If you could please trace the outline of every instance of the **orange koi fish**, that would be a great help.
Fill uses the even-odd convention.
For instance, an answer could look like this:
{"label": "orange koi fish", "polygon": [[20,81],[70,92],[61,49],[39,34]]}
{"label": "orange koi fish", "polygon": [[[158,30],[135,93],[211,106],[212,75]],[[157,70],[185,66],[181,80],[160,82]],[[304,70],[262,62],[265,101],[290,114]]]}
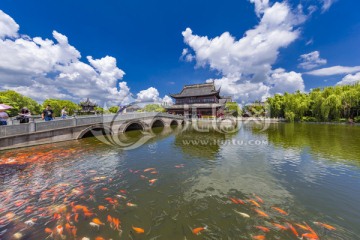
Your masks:
{"label": "orange koi fish", "polygon": [[261,226],[256,226],[256,228],[264,232],[268,232],[271,230],[269,228]]}
{"label": "orange koi fish", "polygon": [[149,173],[153,174],[158,174],[158,172],[156,171],[153,171]]}
{"label": "orange koi fish", "polygon": [[153,171],[157,170],[154,168],[148,168],[144,170],[144,172]]}
{"label": "orange koi fish", "polygon": [[284,215],[288,215],[288,213],[280,208],[276,207],[270,207],[275,210],[281,214]]}
{"label": "orange koi fish", "polygon": [[56,228],[58,234],[61,235],[62,235],[63,231],[63,227],[60,225],[59,224]]}
{"label": "orange koi fish", "polygon": [[126,190],[119,190],[121,193],[126,194],[127,193]]}
{"label": "orange koi fish", "polygon": [[120,230],[120,220],[116,218],[111,219],[113,220],[113,222],[115,229]]}
{"label": "orange koi fish", "polygon": [[258,196],[254,194],[252,195],[259,201],[257,202],[264,203],[264,201]]}
{"label": "orange koi fish", "polygon": [[45,230],[45,233],[52,234],[53,234],[53,231],[49,228],[45,228],[44,232]]}
{"label": "orange koi fish", "polygon": [[276,223],[272,223],[273,226],[280,230],[287,230],[287,227],[284,226],[280,224]]}
{"label": "orange koi fish", "polygon": [[317,240],[320,238],[316,235],[318,234],[310,233],[304,233],[303,235],[302,233],[301,239],[305,238],[309,240]]}
{"label": "orange koi fish", "polygon": [[193,234],[198,235],[203,231],[207,229],[207,226],[203,227],[194,228],[193,231],[192,229]]}
{"label": "orange koi fish", "polygon": [[66,223],[65,226],[65,228],[69,234],[70,234],[73,227],[74,226],[72,226],[68,223]]}
{"label": "orange koi fish", "polygon": [[94,218],[92,221],[92,222],[97,224],[100,225],[105,225],[105,224],[101,222],[98,218]]}
{"label": "orange koi fish", "polygon": [[112,218],[109,214],[107,217],[107,221],[110,223],[112,223]]}
{"label": "orange koi fish", "polygon": [[66,217],[67,222],[70,222],[71,218],[71,214],[69,212],[68,214],[67,212]]}
{"label": "orange koi fish", "polygon": [[257,209],[255,209],[253,210],[259,214],[257,215],[260,215],[262,217],[269,217],[268,214],[267,214],[264,212]]}
{"label": "orange koi fish", "polygon": [[79,215],[80,214],[76,213],[74,218],[75,222],[78,222],[78,219]]}
{"label": "orange koi fish", "polygon": [[95,214],[91,212],[84,212],[84,216],[87,218],[92,216]]}
{"label": "orange koi fish", "polygon": [[303,230],[308,231],[309,229],[305,226],[301,224],[296,223],[295,225],[302,229]]}
{"label": "orange koi fish", "polygon": [[138,205],[136,204],[135,204],[128,202],[126,205],[130,207],[136,207]]}
{"label": "orange koi fish", "polygon": [[77,210],[82,210],[87,207],[80,205],[75,205],[73,208]]}
{"label": "orange koi fish", "polygon": [[259,235],[251,237],[255,240],[264,240],[265,238],[265,236],[263,235]]}
{"label": "orange koi fish", "polygon": [[28,206],[25,210],[24,212],[27,214],[29,214],[33,212],[33,206]]}
{"label": "orange koi fish", "polygon": [[139,234],[143,234],[145,232],[144,229],[137,227],[132,226],[132,228],[135,232]]}
{"label": "orange koi fish", "polygon": [[259,208],[260,208],[260,205],[254,200],[250,199],[249,202],[255,206]]}
{"label": "orange koi fish", "polygon": [[305,222],[304,222],[308,229],[312,234],[317,236],[318,237],[315,231]]}
{"label": "orange koi fish", "polygon": [[96,240],[104,240],[106,239],[100,236],[99,236],[94,239]]}
{"label": "orange koi fish", "polygon": [[231,201],[236,204],[239,204],[238,200],[234,198],[230,198]]}
{"label": "orange koi fish", "polygon": [[99,204],[98,208],[100,211],[107,210],[107,207],[100,205]]}
{"label": "orange koi fish", "polygon": [[149,180],[150,185],[151,184],[154,184],[157,180],[158,179],[153,179]]}
{"label": "orange koi fish", "polygon": [[71,231],[72,234],[75,239],[77,236],[77,228],[74,226]]}
{"label": "orange koi fish", "polygon": [[325,228],[332,231],[335,230],[336,230],[336,228],[328,224],[323,223],[319,222],[312,222],[317,225]]}
{"label": "orange koi fish", "polygon": [[295,228],[294,228],[292,224],[288,223],[287,224],[289,228],[296,237],[299,237],[299,235]]}

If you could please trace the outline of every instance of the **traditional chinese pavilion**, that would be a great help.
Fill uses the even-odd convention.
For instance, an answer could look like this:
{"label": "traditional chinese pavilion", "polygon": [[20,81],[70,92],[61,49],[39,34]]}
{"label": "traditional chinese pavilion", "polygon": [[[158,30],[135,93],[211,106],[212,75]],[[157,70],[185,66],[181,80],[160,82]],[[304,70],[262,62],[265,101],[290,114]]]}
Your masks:
{"label": "traditional chinese pavilion", "polygon": [[76,112],[79,114],[95,114],[96,112],[95,107],[96,109],[97,105],[98,104],[91,102],[89,98],[87,98],[87,100],[83,102],[79,102],[81,103],[79,104],[81,108],[82,109]]}
{"label": "traditional chinese pavilion", "polygon": [[206,117],[218,117],[224,115],[225,106],[226,102],[232,102],[231,97],[224,97],[220,95],[220,88],[216,89],[214,82],[209,83],[189,85],[185,85],[180,93],[176,94],[169,94],[175,101],[174,105],[165,107],[168,113],[182,115],[188,117],[195,116],[199,118]]}

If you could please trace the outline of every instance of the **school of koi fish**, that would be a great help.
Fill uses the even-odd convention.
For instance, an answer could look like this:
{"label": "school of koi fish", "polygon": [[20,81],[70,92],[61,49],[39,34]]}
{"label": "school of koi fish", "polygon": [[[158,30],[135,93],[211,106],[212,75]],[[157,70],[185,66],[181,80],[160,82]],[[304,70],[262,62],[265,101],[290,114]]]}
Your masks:
{"label": "school of koi fish", "polygon": [[[53,148],[44,146],[31,149],[27,151],[7,152],[1,155],[0,164],[5,170],[11,166],[26,166],[20,170],[2,171],[2,180],[7,183],[9,187],[0,189],[0,239],[79,239],[84,240],[93,239],[97,240],[110,239],[162,239],[161,235],[152,236],[150,224],[143,226],[136,222],[127,222],[122,218],[125,214],[131,214],[132,209],[142,208],[132,197],[132,186],[128,184],[125,189],[117,182],[117,178],[125,179],[127,174],[134,176],[145,186],[153,191],[157,191],[157,184],[162,181],[161,167],[153,167],[133,169],[125,169],[126,173],[110,176],[103,175],[96,169],[70,169],[72,178],[65,177],[70,173],[58,172],[47,172],[47,167],[65,159],[75,159],[85,154],[90,154],[94,149],[77,146],[70,148]],[[221,199],[222,203],[232,209],[232,214],[246,223],[250,219],[255,219],[258,224],[244,227],[243,231],[251,231],[251,237],[239,239],[302,239],[315,240],[321,238],[321,234],[329,236],[337,228],[327,223],[302,221],[300,222],[292,220],[291,210],[281,208],[275,205],[270,205],[260,197],[261,193],[254,193],[248,196],[225,196]],[[215,229],[212,224],[192,225],[185,229],[183,239],[194,239],[198,238],[213,239],[205,237]],[[186,169],[187,164],[180,163],[173,165],[174,170],[181,171]],[[69,160],[69,164],[75,163]],[[207,216],[210,222],[211,216]],[[176,215],[173,220],[177,220]]]}

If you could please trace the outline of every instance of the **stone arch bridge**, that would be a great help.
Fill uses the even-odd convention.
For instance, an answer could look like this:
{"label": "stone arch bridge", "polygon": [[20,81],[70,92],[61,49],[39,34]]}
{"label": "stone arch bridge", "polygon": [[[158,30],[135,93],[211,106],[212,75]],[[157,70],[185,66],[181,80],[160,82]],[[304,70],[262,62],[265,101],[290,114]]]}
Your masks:
{"label": "stone arch bridge", "polygon": [[130,113],[132,114],[111,115],[91,116],[62,119],[46,122],[31,122],[27,124],[0,126],[0,150],[37,145],[42,144],[79,139],[90,135],[94,132],[101,132],[109,134],[118,134],[133,130],[151,131],[154,127],[161,127],[178,126],[184,124],[184,117],[165,113]]}

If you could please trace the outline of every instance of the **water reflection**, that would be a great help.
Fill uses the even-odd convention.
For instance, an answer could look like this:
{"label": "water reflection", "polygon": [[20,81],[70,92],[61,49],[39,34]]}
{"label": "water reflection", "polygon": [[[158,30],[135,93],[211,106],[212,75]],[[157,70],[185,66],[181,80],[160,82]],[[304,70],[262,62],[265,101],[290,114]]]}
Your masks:
{"label": "water reflection", "polygon": [[[4,175],[0,190],[0,239],[13,239],[15,234],[20,233],[23,239],[59,239],[64,238],[55,232],[51,238],[45,228],[55,231],[57,226],[62,226],[67,239],[95,238],[118,239],[250,239],[258,235],[266,235],[266,239],[298,239],[289,229],[281,230],[273,223],[285,226],[289,223],[296,227],[300,235],[308,231],[299,229],[296,224],[309,223],[322,239],[356,239],[360,233],[357,227],[360,223],[358,202],[360,198],[360,168],[350,168],[341,162],[329,162],[323,146],[312,146],[318,143],[310,138],[316,130],[305,127],[301,136],[292,125],[272,125],[268,132],[259,133],[252,125],[243,125],[239,131],[228,134],[221,133],[215,130],[198,132],[188,126],[156,128],[150,133],[155,136],[139,147],[127,152],[115,145],[108,145],[94,138],[2,152],[0,156],[0,168],[7,169],[9,174]],[[132,143],[142,137],[142,132],[134,131],[118,136],[122,141]],[[313,223],[315,221],[328,223],[336,227],[336,231],[329,231]],[[120,230],[114,227],[114,223],[108,222],[108,216],[121,219]],[[96,217],[105,224],[98,227],[89,225]],[[65,230],[66,223],[75,228],[77,237]],[[342,135],[343,131],[331,129],[324,135],[333,139],[331,132]],[[194,235],[193,229],[208,226],[199,236]],[[25,165],[23,169],[13,171],[9,164]],[[353,161],[352,155],[339,154],[344,161]],[[134,231],[133,226],[144,228],[145,234],[139,234]],[[285,216],[273,209],[274,205],[289,213]],[[265,233],[255,226],[269,227],[270,232]],[[359,147],[354,141],[348,141],[354,150]],[[268,217],[261,216],[254,209],[262,210]],[[26,224],[30,219],[36,222],[33,226]],[[256,141],[270,144],[250,144]],[[249,218],[238,213],[249,214]],[[240,198],[244,204],[237,202]],[[253,201],[260,205],[258,208]]]}
{"label": "water reflection", "polygon": [[[219,124],[215,124],[207,122],[198,122],[198,123],[185,127],[177,134],[175,138],[174,145],[178,148],[190,158],[199,158],[209,160],[214,160],[221,149],[221,145],[232,140],[236,136],[237,132],[233,126],[228,124],[220,128]],[[225,128],[228,127],[229,131],[228,132],[224,132],[221,130]]]}
{"label": "water reflection", "polygon": [[360,134],[360,129],[358,126],[350,125],[322,124],[308,124],[304,123],[286,124],[278,123],[280,124],[271,124],[267,131],[262,132],[258,131],[253,131],[259,134],[265,134],[270,142],[276,146],[288,149],[294,148],[299,149],[308,149],[320,157],[336,161],[343,160],[353,164],[360,165],[360,148],[358,142],[358,137]]}

